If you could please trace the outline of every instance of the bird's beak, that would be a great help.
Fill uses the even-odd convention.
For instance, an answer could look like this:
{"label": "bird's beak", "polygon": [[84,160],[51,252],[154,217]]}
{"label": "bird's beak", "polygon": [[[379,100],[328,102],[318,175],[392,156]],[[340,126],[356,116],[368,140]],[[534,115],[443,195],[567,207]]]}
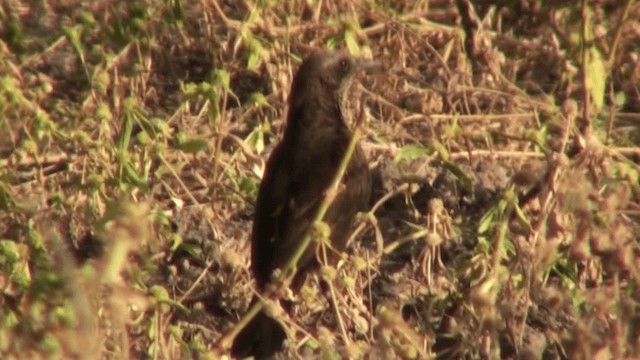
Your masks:
{"label": "bird's beak", "polygon": [[363,59],[359,59],[357,63],[357,70],[360,71],[364,72],[368,74],[375,74],[383,72],[384,68],[381,62],[373,60]]}

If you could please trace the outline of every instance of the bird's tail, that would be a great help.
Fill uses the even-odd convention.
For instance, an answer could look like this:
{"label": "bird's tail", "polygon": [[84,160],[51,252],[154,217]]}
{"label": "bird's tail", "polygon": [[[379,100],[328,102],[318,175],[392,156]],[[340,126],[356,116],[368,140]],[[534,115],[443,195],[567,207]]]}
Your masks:
{"label": "bird's tail", "polygon": [[[276,352],[280,351],[283,343],[286,338],[286,333],[282,325],[276,320],[264,313],[264,311],[260,311],[234,339],[231,350],[231,355],[236,358],[244,358],[252,356],[257,359],[262,359],[272,357]],[[255,296],[251,303],[253,305],[257,300]]]}

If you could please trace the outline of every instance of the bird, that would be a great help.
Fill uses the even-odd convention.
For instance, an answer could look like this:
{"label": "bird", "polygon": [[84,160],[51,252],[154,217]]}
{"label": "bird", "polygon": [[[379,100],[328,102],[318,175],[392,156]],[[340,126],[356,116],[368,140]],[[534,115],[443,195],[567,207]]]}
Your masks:
{"label": "bird", "polygon": [[[293,78],[288,100],[288,111],[283,136],[267,161],[257,196],[251,239],[251,269],[258,293],[263,293],[272,282],[274,271],[284,268],[303,239],[313,225],[314,218],[336,174],[353,135],[349,125],[350,120],[345,106],[348,89],[356,72],[378,72],[381,68],[378,62],[354,57],[344,50],[316,50],[305,58]],[[341,181],[340,188],[328,208],[323,220],[331,230],[329,237],[331,248],[339,252],[345,248],[356,214],[367,209],[371,195],[371,179],[367,158],[357,143]],[[287,336],[283,326],[261,310],[234,339],[231,351],[233,357],[269,358],[280,351]],[[317,242],[312,242],[298,262],[290,287],[294,291],[300,289],[310,271],[319,266],[319,262],[316,258]],[[252,304],[259,300],[254,296]]]}

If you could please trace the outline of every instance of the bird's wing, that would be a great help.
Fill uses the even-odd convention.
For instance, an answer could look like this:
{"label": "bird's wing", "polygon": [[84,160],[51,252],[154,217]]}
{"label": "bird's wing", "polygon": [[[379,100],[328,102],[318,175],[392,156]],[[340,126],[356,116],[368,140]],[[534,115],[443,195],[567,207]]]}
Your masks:
{"label": "bird's wing", "polygon": [[[288,146],[283,143],[277,147],[269,160],[260,188],[256,205],[256,214],[254,222],[252,238],[252,270],[260,288],[267,284],[274,269],[283,267],[287,263],[309,228],[327,187],[334,175],[336,164],[329,164],[325,161],[302,161],[298,158],[299,152],[292,151],[292,147]],[[304,259],[300,261],[299,266],[304,266],[313,252],[308,250]],[[324,167],[319,164],[324,163]]]}
{"label": "bird's wing", "polygon": [[277,256],[275,243],[284,226],[283,222],[287,211],[285,204],[289,201],[286,189],[289,187],[290,178],[289,173],[286,169],[288,155],[283,151],[283,144],[279,144],[274,150],[265,168],[265,172],[261,182],[257,198],[252,233],[252,269],[259,288],[263,288],[269,281],[273,267],[273,259]]}

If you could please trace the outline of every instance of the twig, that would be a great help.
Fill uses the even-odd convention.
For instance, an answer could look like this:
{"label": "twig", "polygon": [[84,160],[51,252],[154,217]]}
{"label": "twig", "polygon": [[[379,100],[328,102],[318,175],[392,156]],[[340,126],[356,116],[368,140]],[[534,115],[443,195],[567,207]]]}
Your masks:
{"label": "twig", "polygon": [[[485,157],[512,158],[544,158],[546,155],[540,152],[526,151],[504,151],[482,150],[473,150],[471,152],[474,157],[480,156]],[[452,160],[461,159],[470,159],[470,153],[466,151],[464,152],[459,152],[453,153],[449,156]]]}

